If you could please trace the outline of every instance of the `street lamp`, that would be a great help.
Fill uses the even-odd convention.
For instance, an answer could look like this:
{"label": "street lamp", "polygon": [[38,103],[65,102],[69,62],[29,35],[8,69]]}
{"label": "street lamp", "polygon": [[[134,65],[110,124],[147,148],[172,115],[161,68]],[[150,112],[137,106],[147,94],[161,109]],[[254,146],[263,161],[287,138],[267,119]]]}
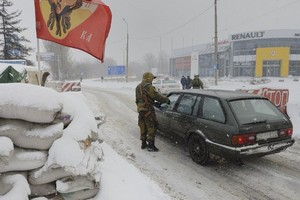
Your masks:
{"label": "street lamp", "polygon": [[129,72],[128,65],[128,56],[129,50],[128,52],[129,48],[129,35],[128,28],[128,24],[124,18],[123,19],[123,20],[125,23],[127,27],[127,32],[126,47],[126,82],[128,82],[128,70]]}
{"label": "street lamp", "polygon": [[215,7],[214,5],[215,11],[215,19],[214,17],[215,23],[215,44],[214,48],[215,46],[214,55],[214,67],[215,75],[214,73],[215,79],[215,85],[219,84],[218,83],[218,42],[217,25],[217,0],[215,0],[214,3]]}

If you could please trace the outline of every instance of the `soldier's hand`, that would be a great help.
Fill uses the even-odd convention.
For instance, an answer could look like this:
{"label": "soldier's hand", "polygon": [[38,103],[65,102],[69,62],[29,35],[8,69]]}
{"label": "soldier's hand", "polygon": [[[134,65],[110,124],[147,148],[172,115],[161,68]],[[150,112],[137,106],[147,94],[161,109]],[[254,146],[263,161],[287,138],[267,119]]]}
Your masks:
{"label": "soldier's hand", "polygon": [[167,104],[170,104],[171,103],[169,99],[168,98]]}

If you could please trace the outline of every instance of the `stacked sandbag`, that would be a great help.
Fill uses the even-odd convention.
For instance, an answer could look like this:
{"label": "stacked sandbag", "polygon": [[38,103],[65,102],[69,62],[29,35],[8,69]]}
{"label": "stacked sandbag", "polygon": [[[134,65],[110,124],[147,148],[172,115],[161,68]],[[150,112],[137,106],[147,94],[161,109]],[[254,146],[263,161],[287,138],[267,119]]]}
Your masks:
{"label": "stacked sandbag", "polygon": [[[59,93],[49,88],[42,87],[28,84],[0,84],[0,175],[0,199],[52,199],[56,198],[63,199],[88,199],[93,197],[99,192],[99,188],[101,175],[99,162],[103,155],[101,147],[98,141],[98,131],[96,122],[81,92]],[[17,194],[17,188],[22,192],[23,198],[13,198],[12,194]],[[22,184],[24,188],[20,190]]]}

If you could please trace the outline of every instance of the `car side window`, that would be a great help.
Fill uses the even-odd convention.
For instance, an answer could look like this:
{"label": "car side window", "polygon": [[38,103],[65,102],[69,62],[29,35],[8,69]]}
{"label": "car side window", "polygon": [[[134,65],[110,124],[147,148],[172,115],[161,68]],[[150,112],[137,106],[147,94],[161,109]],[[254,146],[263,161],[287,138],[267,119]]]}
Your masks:
{"label": "car side window", "polygon": [[167,97],[170,99],[170,103],[167,108],[167,110],[171,111],[172,110],[173,110],[176,103],[180,95],[181,94],[171,94],[171,95]]}
{"label": "car side window", "polygon": [[195,105],[196,100],[197,96],[188,94],[185,94],[182,98],[178,105],[177,110],[177,112],[188,115],[191,115],[194,107]]}
{"label": "car side window", "polygon": [[193,110],[192,116],[195,116],[195,118],[198,114],[199,106],[200,104],[201,98],[202,97],[198,96],[195,103]]}
{"label": "car side window", "polygon": [[205,97],[204,99],[203,106],[202,117],[205,119],[219,122],[224,123],[225,121],[225,115],[219,100],[214,98],[209,97]]}

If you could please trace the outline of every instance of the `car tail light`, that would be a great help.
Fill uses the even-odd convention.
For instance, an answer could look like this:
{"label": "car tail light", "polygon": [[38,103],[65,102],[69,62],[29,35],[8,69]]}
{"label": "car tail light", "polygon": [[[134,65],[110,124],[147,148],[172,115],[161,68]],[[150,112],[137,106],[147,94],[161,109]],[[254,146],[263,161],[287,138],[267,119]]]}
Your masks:
{"label": "car tail light", "polygon": [[232,140],[232,145],[237,146],[241,146],[245,145],[254,144],[255,140],[255,134],[253,133],[254,134],[250,133],[252,134],[247,134],[233,135]]}
{"label": "car tail light", "polygon": [[287,129],[281,129],[279,132],[279,136],[282,137],[288,136],[292,136],[293,132],[293,128],[289,128]]}

